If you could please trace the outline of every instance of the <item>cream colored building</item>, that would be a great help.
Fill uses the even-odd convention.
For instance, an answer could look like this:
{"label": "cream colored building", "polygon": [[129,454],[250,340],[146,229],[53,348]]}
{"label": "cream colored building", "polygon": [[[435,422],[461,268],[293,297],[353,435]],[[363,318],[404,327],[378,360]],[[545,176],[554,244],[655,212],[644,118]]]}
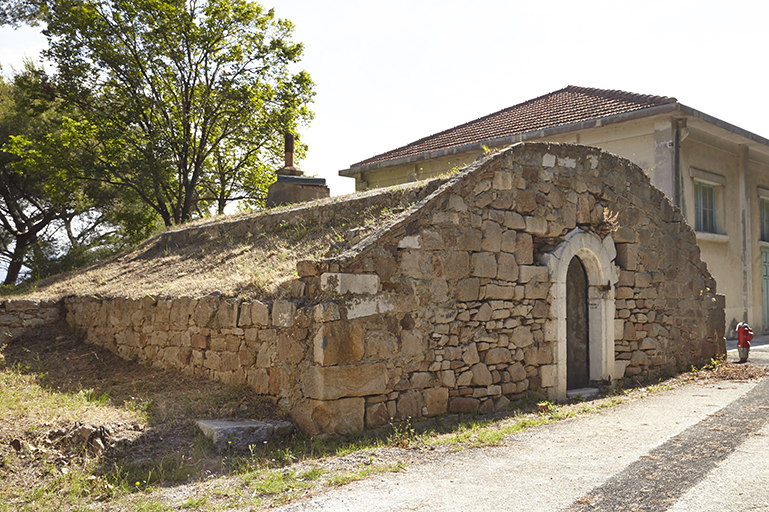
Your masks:
{"label": "cream colored building", "polygon": [[569,86],[565,88],[428,137],[353,165],[338,174],[356,179],[356,190],[388,186],[415,180],[432,178],[472,162],[488,148],[497,148],[521,141],[545,141],[575,143],[596,146],[629,159],[643,168],[656,186],[677,205],[696,232],[703,259],[718,283],[718,292],[726,296],[727,335],[733,331],[738,322],[745,320],[757,331],[769,331],[769,140],[693,109],[672,98]]}

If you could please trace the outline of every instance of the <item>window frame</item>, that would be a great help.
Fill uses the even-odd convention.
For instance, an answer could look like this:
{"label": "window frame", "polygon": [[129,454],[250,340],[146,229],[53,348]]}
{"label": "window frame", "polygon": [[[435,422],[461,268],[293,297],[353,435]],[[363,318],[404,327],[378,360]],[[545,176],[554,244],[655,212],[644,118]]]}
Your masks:
{"label": "window frame", "polygon": [[759,196],[760,229],[759,241],[765,242],[769,242],[769,198]]}
{"label": "window frame", "polygon": [[[693,221],[693,227],[695,232],[709,235],[726,235],[724,228],[726,224],[726,212],[724,203],[725,189],[727,182],[726,177],[720,174],[690,166],[689,169],[689,174],[692,180],[694,201]],[[702,194],[703,188],[708,189],[712,191],[712,215],[709,220],[712,224],[712,231],[704,229],[710,227],[703,220],[702,201],[703,199]]]}
{"label": "window frame", "polygon": [[[694,180],[695,190],[694,188],[695,226],[695,231],[700,232],[718,234],[719,232],[718,213],[719,185],[699,180]],[[710,190],[709,198],[705,202],[703,193]]]}

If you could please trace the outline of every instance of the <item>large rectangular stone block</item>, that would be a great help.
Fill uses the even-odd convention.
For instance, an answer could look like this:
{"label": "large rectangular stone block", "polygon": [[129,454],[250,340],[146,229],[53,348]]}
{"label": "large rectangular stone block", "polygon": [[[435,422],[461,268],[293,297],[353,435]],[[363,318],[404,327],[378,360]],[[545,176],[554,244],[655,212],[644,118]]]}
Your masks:
{"label": "large rectangular stone block", "polygon": [[638,265],[638,244],[632,243],[619,243],[615,245],[617,254],[616,261],[621,268],[627,270],[636,270]]}
{"label": "large rectangular stone block", "polygon": [[362,431],[364,427],[365,399],[361,398],[347,398],[342,400],[326,401],[308,400],[293,408],[290,413],[293,419],[299,426],[302,431],[309,435],[327,434],[332,436],[353,434]]}
{"label": "large rectangular stone block", "polygon": [[344,397],[358,397],[385,393],[388,380],[385,364],[379,363],[373,364],[363,364],[325,367],[315,366],[310,367],[302,380],[303,393],[306,397],[321,400],[333,400]]}
{"label": "large rectangular stone block", "polygon": [[375,274],[360,274],[338,273],[323,273],[321,276],[321,289],[328,291],[332,291],[341,294],[351,293],[354,294],[373,294],[377,293],[379,285],[379,277]]}

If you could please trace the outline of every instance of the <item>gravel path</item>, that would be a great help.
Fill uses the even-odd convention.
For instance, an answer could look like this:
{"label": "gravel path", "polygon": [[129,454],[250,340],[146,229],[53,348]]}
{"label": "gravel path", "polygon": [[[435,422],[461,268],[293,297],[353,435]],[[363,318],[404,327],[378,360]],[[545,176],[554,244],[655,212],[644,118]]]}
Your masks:
{"label": "gravel path", "polygon": [[[727,381],[708,384],[693,384],[615,407],[600,414],[572,419],[514,435],[506,446],[465,450],[426,463],[409,466],[404,472],[380,475],[277,509],[284,511],[467,511],[517,510],[526,511],[614,511],[625,510],[652,511],[708,511],[769,510],[769,426],[769,379],[759,383]],[[769,360],[769,347],[751,350],[753,360]]]}

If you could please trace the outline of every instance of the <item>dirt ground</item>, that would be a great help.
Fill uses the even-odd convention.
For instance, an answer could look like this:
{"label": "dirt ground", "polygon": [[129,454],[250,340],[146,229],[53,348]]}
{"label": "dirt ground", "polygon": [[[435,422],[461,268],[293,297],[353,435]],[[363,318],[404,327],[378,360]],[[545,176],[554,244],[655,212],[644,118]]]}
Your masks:
{"label": "dirt ground", "polygon": [[[322,492],[326,488],[385,471],[421,464],[463,448],[504,444],[504,440],[491,435],[529,417],[533,426],[541,417],[534,401],[526,409],[473,420],[487,430],[475,432],[461,425],[425,436],[404,425],[377,439],[328,441],[307,439],[299,434],[284,442],[252,453],[216,453],[194,424],[196,419],[276,419],[282,417],[275,405],[245,388],[231,387],[189,375],[142,366],[85,343],[64,325],[39,327],[0,348],[0,499],[0,510],[100,509],[105,510],[142,510],[142,503],[164,504],[157,510],[186,509],[204,502],[199,509],[219,508],[248,510]],[[621,394],[622,403],[695,381],[750,380],[764,377],[768,372],[753,365],[726,363]],[[587,414],[620,401],[617,395],[590,402],[558,406],[559,415]],[[50,501],[63,493],[67,500]]]}

